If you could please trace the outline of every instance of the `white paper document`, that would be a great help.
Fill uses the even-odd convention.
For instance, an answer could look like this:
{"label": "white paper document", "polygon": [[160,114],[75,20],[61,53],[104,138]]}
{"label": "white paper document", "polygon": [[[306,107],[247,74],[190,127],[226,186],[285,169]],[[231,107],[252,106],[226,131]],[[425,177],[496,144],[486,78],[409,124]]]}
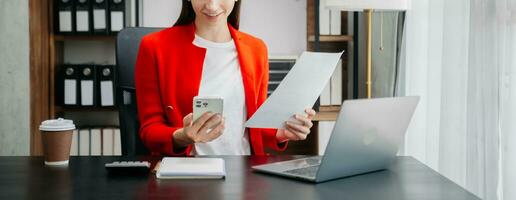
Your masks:
{"label": "white paper document", "polygon": [[250,119],[246,123],[246,127],[255,128],[283,128],[286,121],[295,114],[302,114],[306,108],[312,107],[330,79],[343,52],[339,53],[326,53],[304,52],[290,71],[277,88],[271,95],[258,109]]}

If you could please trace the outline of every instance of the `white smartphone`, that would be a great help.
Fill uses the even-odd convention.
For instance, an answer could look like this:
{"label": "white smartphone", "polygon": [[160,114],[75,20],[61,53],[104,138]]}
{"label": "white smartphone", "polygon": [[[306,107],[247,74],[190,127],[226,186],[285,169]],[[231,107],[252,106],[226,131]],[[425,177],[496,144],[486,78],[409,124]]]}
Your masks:
{"label": "white smartphone", "polygon": [[219,113],[217,114],[223,115],[223,99],[222,97],[212,96],[195,96],[193,100],[193,121],[195,121],[196,120],[206,112]]}

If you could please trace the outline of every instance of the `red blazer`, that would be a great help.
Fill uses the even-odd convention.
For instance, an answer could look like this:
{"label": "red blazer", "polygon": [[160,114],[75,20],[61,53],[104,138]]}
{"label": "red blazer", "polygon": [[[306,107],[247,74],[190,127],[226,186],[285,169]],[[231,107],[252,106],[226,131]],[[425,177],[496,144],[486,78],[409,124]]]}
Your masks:
{"label": "red blazer", "polygon": [[[183,152],[174,152],[172,134],[178,129],[183,127],[183,117],[192,112],[192,98],[198,94],[206,49],[198,47],[192,44],[196,27],[192,24],[185,26],[176,26],[145,36],[141,42],[137,59],[135,73],[135,84],[139,119],[141,126],[139,133],[143,142],[153,154],[164,154],[176,156],[189,155],[193,145],[189,145]],[[241,32],[228,25],[237,50],[244,86],[248,120],[267,97],[267,92],[269,72],[267,48],[263,41]],[[252,154],[264,155],[264,146],[280,151],[286,149],[287,143],[277,144],[275,129],[256,129],[252,128],[248,131]]]}

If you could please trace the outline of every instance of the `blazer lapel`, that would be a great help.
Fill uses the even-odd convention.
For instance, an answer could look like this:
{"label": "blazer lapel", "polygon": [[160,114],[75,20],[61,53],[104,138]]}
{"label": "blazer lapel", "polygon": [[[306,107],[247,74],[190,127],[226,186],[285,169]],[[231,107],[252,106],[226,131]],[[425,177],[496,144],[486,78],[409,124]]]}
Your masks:
{"label": "blazer lapel", "polygon": [[206,49],[195,46],[193,42],[195,35],[195,26],[192,24],[185,27],[185,32],[182,32],[180,43],[176,44],[179,45],[178,51],[178,55],[180,55],[181,59],[176,59],[180,62],[177,65],[178,69],[178,73],[182,76],[176,76],[178,80],[176,81],[177,91],[182,91],[180,95],[174,94],[170,94],[173,95],[179,96],[182,100],[178,102],[182,108],[188,108],[184,111],[189,114],[193,109],[192,105],[193,105],[192,101],[193,97],[198,95],[201,80],[204,61]]}
{"label": "blazer lapel", "polygon": [[230,25],[228,25],[236,47],[242,76],[244,87],[246,101],[247,113],[247,119],[249,119],[256,109],[256,98],[255,77],[255,68],[252,55],[252,50],[245,42],[242,38],[241,34],[235,29]]}

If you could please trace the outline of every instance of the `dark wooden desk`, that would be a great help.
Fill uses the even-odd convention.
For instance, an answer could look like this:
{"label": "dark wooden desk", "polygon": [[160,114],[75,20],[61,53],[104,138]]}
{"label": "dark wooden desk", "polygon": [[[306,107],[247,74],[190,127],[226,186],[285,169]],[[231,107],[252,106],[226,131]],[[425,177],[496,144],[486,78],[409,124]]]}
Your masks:
{"label": "dark wooden desk", "polygon": [[[123,159],[116,157],[72,157],[68,167],[50,167],[43,165],[43,157],[0,157],[0,199],[152,199],[159,198],[168,199],[297,199],[394,199],[398,200],[407,199],[444,199],[451,200],[474,199],[478,198],[411,157],[400,157],[392,167],[388,170],[317,184],[306,183],[252,172],[249,167],[252,165],[292,158],[291,156],[261,157],[245,157],[232,156],[224,158],[226,162],[227,176],[225,180],[157,180],[154,175],[139,177],[123,177],[109,176],[104,168],[104,163]],[[160,158],[140,158],[154,163]]]}

